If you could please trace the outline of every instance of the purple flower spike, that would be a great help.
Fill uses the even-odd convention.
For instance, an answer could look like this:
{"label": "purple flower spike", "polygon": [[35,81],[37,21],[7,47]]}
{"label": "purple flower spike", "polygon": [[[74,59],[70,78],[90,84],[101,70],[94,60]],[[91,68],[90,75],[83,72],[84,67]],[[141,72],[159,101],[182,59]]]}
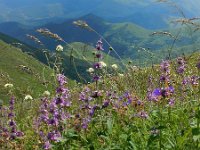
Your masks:
{"label": "purple flower spike", "polygon": [[103,47],[103,43],[101,39],[97,42],[96,49],[99,51],[104,50]]}
{"label": "purple flower spike", "polygon": [[57,77],[58,82],[60,85],[61,86],[62,86],[67,83],[66,81],[66,77],[64,75],[60,74],[58,74]]}
{"label": "purple flower spike", "polygon": [[46,141],[43,147],[45,150],[47,150],[51,149],[51,145],[49,141]]}
{"label": "purple flower spike", "polygon": [[105,100],[102,106],[102,108],[104,108],[108,107],[110,102],[108,101],[110,100],[106,100],[106,102]]}
{"label": "purple flower spike", "polygon": [[93,77],[94,82],[95,81],[101,80],[100,79],[100,77],[96,75]]}

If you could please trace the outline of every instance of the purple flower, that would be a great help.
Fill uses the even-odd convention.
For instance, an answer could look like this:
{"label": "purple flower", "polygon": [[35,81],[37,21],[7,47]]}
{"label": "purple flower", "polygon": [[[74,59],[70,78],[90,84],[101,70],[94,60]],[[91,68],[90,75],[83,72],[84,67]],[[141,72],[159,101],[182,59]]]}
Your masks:
{"label": "purple flower", "polygon": [[58,142],[59,140],[57,139],[61,138],[61,135],[59,131],[52,131],[54,132],[49,132],[47,136],[48,140],[54,141]]}
{"label": "purple flower", "polygon": [[175,99],[173,98],[172,97],[169,101],[169,105],[172,106],[174,106],[175,102]]}
{"label": "purple flower", "polygon": [[93,80],[96,81],[100,80],[100,77],[98,75],[94,75],[96,76],[93,76]]}
{"label": "purple flower", "polygon": [[148,114],[144,111],[142,111],[138,113],[137,116],[143,119],[147,119],[148,118]]}
{"label": "purple flower", "polygon": [[198,84],[199,77],[194,75],[191,77],[191,84],[194,85],[198,85],[199,83]]}
{"label": "purple flower", "polygon": [[96,53],[96,58],[103,59],[103,55],[99,53],[97,55]]}
{"label": "purple flower", "polygon": [[101,69],[102,68],[102,64],[98,62],[96,63],[95,63],[93,67],[96,69]]}
{"label": "purple flower", "polygon": [[95,112],[95,108],[93,108],[89,111],[89,115],[92,117],[93,116]]}
{"label": "purple flower", "polygon": [[168,60],[164,61],[160,64],[160,66],[162,71],[168,73],[171,71],[169,70],[170,64]]}
{"label": "purple flower", "polygon": [[25,136],[24,135],[24,133],[20,131],[18,131],[17,133],[16,131],[16,136],[19,137]]}
{"label": "purple flower", "polygon": [[64,101],[61,97],[57,97],[55,100],[56,105],[62,105],[63,106],[64,105]]}
{"label": "purple flower", "polygon": [[200,69],[200,59],[196,65],[197,69]]}
{"label": "purple flower", "polygon": [[105,108],[109,106],[110,101],[109,100],[105,100],[103,103],[102,108]]}
{"label": "purple flower", "polygon": [[15,116],[13,112],[11,112],[8,114],[8,118],[13,118]]}
{"label": "purple flower", "polygon": [[180,66],[179,68],[178,66],[177,73],[179,74],[183,74],[185,70],[185,66]]}
{"label": "purple flower", "polygon": [[185,85],[189,84],[191,79],[188,77],[187,77],[183,79],[182,84]]}
{"label": "purple flower", "polygon": [[46,141],[43,147],[45,150],[47,150],[51,149],[51,145],[49,141]]}
{"label": "purple flower", "polygon": [[66,77],[64,75],[60,74],[57,75],[57,80],[60,85],[61,86],[62,86],[67,83],[66,81]]}
{"label": "purple flower", "polygon": [[58,120],[56,118],[52,118],[48,120],[48,124],[50,125],[54,125],[57,126],[58,124]]}
{"label": "purple flower", "polygon": [[11,120],[9,123],[10,126],[13,127],[11,126],[16,126],[16,124],[14,120]]}
{"label": "purple flower", "polygon": [[103,47],[103,43],[101,39],[99,40],[98,41],[96,47],[96,48],[98,51],[103,50],[104,50]]}
{"label": "purple flower", "polygon": [[9,139],[12,140],[16,139],[16,133],[11,133]]}
{"label": "purple flower", "polygon": [[11,98],[9,102],[10,105],[14,105],[15,101],[14,97],[11,97]]}
{"label": "purple flower", "polygon": [[156,97],[161,96],[161,90],[162,89],[158,88],[153,91],[152,96]]}
{"label": "purple flower", "polygon": [[175,90],[173,86],[169,86],[168,89],[171,93],[174,93]]}
{"label": "purple flower", "polygon": [[91,120],[91,118],[83,118],[82,127],[83,129],[87,129],[88,127],[88,125]]}
{"label": "purple flower", "polygon": [[156,88],[152,93],[148,92],[148,96],[147,94],[149,100],[159,101],[158,100],[161,95],[163,98],[167,97],[171,94],[173,94],[175,90],[173,86],[170,86],[166,88]]}

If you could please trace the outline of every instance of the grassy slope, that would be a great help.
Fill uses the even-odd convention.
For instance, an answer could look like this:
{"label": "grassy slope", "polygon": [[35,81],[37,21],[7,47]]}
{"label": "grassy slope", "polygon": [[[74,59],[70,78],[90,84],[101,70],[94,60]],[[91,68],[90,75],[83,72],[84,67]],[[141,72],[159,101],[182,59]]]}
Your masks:
{"label": "grassy slope", "polygon": [[[45,90],[45,85],[44,87],[43,83],[45,80],[44,76],[43,78],[43,72],[45,77],[49,76],[52,72],[52,71],[43,64],[31,56],[22,52],[21,50],[3,42],[4,41],[0,41],[0,76],[0,99],[7,99],[6,93],[8,92],[4,89],[4,84],[9,83],[13,83],[16,90],[18,96],[23,96],[27,94],[30,94],[34,96],[38,96],[39,94]],[[21,67],[18,66],[21,65],[26,66],[31,69],[32,73],[28,73],[27,71],[23,71]]]}

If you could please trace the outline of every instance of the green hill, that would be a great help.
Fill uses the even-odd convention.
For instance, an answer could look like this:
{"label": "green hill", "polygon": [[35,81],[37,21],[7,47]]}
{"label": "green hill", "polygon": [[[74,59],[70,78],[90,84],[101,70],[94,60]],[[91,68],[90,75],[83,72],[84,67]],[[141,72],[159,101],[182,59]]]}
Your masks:
{"label": "green hill", "polygon": [[20,49],[13,46],[2,41],[0,41],[0,93],[0,97],[3,101],[7,99],[7,89],[5,89],[4,85],[8,83],[12,83],[14,86],[15,92],[16,92],[18,96],[22,97],[26,95],[27,94],[29,94],[33,96],[37,96],[44,91],[47,90],[48,84],[47,84],[53,71],[37,60],[31,56],[25,53]]}

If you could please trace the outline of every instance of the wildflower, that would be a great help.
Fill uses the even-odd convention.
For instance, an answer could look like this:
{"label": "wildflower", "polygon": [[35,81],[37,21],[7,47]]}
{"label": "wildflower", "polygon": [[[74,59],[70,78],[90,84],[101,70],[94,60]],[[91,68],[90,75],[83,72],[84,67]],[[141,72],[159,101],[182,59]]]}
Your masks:
{"label": "wildflower", "polygon": [[110,101],[109,100],[105,100],[103,103],[102,108],[105,108],[109,106]]}
{"label": "wildflower", "polygon": [[163,97],[164,98],[169,96],[174,93],[175,90],[173,86],[168,86],[170,87],[162,88],[157,88],[149,95],[148,96],[149,99],[152,100],[156,100],[156,102],[159,98]]}
{"label": "wildflower", "polygon": [[199,84],[198,82],[199,78],[198,76],[193,75],[191,78],[191,84],[195,86]]}
{"label": "wildflower", "polygon": [[103,47],[103,43],[101,39],[97,42],[96,48],[98,51],[103,50],[104,50]]}
{"label": "wildflower", "polygon": [[187,85],[191,82],[191,78],[189,77],[185,77],[182,82],[183,85]]}
{"label": "wildflower", "polygon": [[94,64],[94,68],[97,69],[101,69],[102,67],[102,65],[98,62]]}
{"label": "wildflower", "polygon": [[183,72],[184,72],[186,67],[185,66],[185,60],[183,58],[179,57],[180,58],[177,58],[178,67],[177,70],[178,75],[179,74],[183,74]]}
{"label": "wildflower", "polygon": [[169,105],[172,106],[175,104],[175,99],[173,98],[172,97],[169,101]]}
{"label": "wildflower", "polygon": [[118,76],[120,77],[124,77],[124,74],[119,73]]}
{"label": "wildflower", "polygon": [[131,66],[132,71],[137,71],[138,69],[138,67],[136,66]]}
{"label": "wildflower", "polygon": [[50,96],[50,92],[49,91],[45,91],[43,94],[43,96],[48,96],[46,97]]}
{"label": "wildflower", "polygon": [[102,67],[106,67],[107,66],[105,62],[101,61],[98,63],[100,63]]}
{"label": "wildflower", "polygon": [[66,81],[66,77],[64,75],[60,74],[58,74],[57,77],[58,83],[62,86],[67,83]]}
{"label": "wildflower", "polygon": [[197,69],[200,69],[200,59],[196,65]]}
{"label": "wildflower", "polygon": [[153,96],[157,97],[161,95],[161,89],[158,88],[153,91]]}
{"label": "wildflower", "polygon": [[143,119],[147,119],[148,118],[148,114],[144,111],[142,111],[138,113],[137,116]]}
{"label": "wildflower", "polygon": [[32,96],[30,95],[26,95],[24,99],[25,100],[33,100]]}
{"label": "wildflower", "polygon": [[169,75],[162,74],[160,77],[160,81],[163,82],[169,82],[170,80]]}
{"label": "wildflower", "polygon": [[89,124],[91,120],[90,116],[89,118],[83,118],[82,127],[83,129],[87,129],[88,128],[88,124]]}
{"label": "wildflower", "polygon": [[119,68],[118,67],[117,64],[114,64],[110,66],[115,70]]}
{"label": "wildflower", "polygon": [[96,75],[93,77],[94,82],[95,81],[101,80],[100,79],[100,77]]}
{"label": "wildflower", "polygon": [[103,55],[99,53],[97,53],[96,56],[96,58],[103,59]]}
{"label": "wildflower", "polygon": [[92,73],[94,72],[94,69],[93,68],[89,68],[88,70],[87,68],[87,72]]}
{"label": "wildflower", "polygon": [[3,86],[6,88],[12,88],[13,86],[13,84],[8,83]]}
{"label": "wildflower", "polygon": [[163,61],[160,65],[162,71],[168,73],[170,72],[169,68],[170,66],[169,61],[165,60],[167,61]]}
{"label": "wildflower", "polygon": [[56,48],[57,53],[58,52],[62,52],[63,50],[63,46],[62,45],[58,45]]}

